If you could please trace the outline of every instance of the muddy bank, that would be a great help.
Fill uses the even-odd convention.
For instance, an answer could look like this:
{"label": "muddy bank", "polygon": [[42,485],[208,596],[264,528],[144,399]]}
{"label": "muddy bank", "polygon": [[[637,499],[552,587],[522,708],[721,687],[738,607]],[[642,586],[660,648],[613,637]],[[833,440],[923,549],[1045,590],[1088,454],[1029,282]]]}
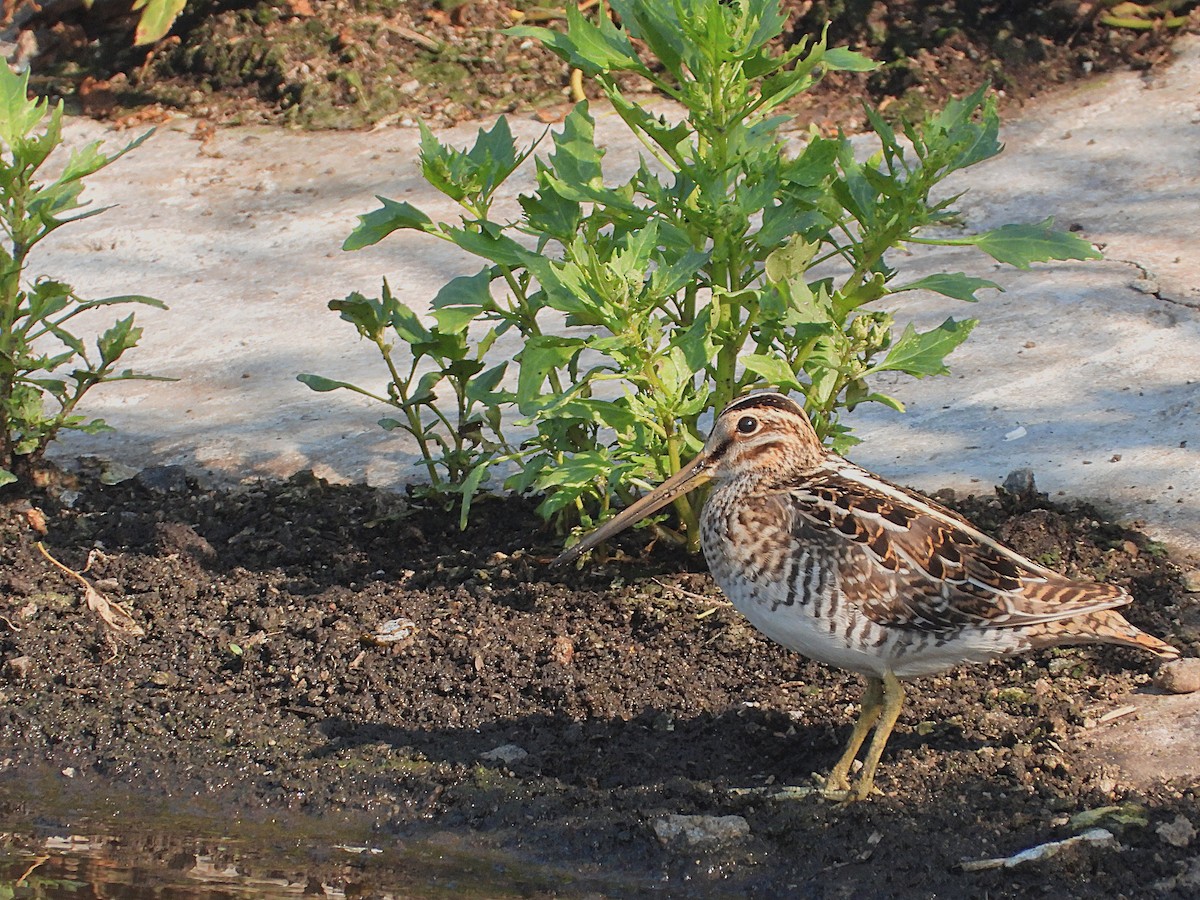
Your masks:
{"label": "muddy bank", "polygon": [[[917,681],[880,773],[881,797],[845,808],[781,789],[808,785],[836,759],[857,710],[858,680],[792,655],[754,632],[722,599],[698,560],[659,548],[646,557],[640,534],[623,537],[624,558],[560,575],[544,566],[557,547],[526,502],[488,500],[467,532],[457,531],[455,516],[420,500],[361,486],[332,486],[306,475],[227,490],[204,489],[177,469],[159,469],[112,486],[85,475],[5,507],[0,580],[0,821],[11,830],[100,818],[116,795],[209,818],[230,830],[275,820],[300,834],[306,861],[322,884],[359,884],[327,859],[334,844],[361,844],[391,852],[438,835],[553,873],[530,891],[630,894],[673,887],[699,894],[776,895],[782,886],[811,896],[1027,895],[1051,878],[1058,896],[1189,895],[1199,842],[1175,846],[1156,831],[1182,815],[1194,824],[1200,783],[1185,761],[1172,780],[1134,780],[1092,746],[1097,735],[1153,716],[1152,661],[1130,652],[1095,647],[1052,652]],[[1200,606],[1160,547],[1078,508],[983,498],[962,504],[987,530],[1055,569],[1126,583],[1137,598],[1130,619],[1195,655],[1200,648]],[[963,872],[962,860],[1004,856],[1082,830],[1077,814],[1105,806],[1123,806],[1098,820],[1121,845],[1075,847],[1046,862],[1014,869]],[[673,814],[743,817],[750,833],[701,849],[660,840],[654,824]],[[114,637],[83,604],[81,583],[51,566],[35,547],[39,538],[56,559],[84,575],[105,597],[127,608],[145,636]],[[1103,720],[1133,697],[1142,712]],[[136,828],[136,803],[129,813],[103,819]]]}

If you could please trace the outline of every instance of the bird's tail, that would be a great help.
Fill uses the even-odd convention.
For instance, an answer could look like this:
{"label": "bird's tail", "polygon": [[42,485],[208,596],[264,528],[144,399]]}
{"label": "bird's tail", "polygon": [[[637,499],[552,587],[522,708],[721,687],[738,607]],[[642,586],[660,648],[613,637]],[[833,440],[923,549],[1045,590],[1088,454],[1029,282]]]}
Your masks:
{"label": "bird's tail", "polygon": [[1055,622],[1050,622],[1033,628],[1031,636],[1035,645],[1043,647],[1096,643],[1104,643],[1130,647],[1149,652],[1164,660],[1178,659],[1181,654],[1177,648],[1139,629],[1114,610],[1102,610]]}

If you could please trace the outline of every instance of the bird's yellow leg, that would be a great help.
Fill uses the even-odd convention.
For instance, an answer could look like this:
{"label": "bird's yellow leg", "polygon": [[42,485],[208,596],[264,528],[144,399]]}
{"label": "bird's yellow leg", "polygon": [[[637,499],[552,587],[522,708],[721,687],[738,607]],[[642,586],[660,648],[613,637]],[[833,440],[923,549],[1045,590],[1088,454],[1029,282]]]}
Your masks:
{"label": "bird's yellow leg", "polygon": [[827,792],[841,792],[848,791],[850,787],[848,776],[856,756],[870,730],[876,723],[883,707],[884,685],[882,680],[868,676],[866,689],[862,697],[860,714],[842,756],[832,769],[826,779],[824,787]]}
{"label": "bird's yellow leg", "polygon": [[875,773],[886,745],[901,711],[905,697],[904,687],[894,675],[888,672],[881,681],[883,696],[874,734],[860,775],[851,795],[853,799],[860,800],[865,799],[872,792]]}

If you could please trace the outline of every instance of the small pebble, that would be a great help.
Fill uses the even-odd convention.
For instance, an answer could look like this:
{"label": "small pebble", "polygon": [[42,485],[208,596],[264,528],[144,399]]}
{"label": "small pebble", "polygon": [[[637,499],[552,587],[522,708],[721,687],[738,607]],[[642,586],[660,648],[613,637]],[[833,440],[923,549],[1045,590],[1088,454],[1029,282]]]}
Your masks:
{"label": "small pebble", "polygon": [[506,744],[480,754],[479,758],[486,762],[498,762],[508,765],[526,758],[529,753],[516,744]]}
{"label": "small pebble", "polygon": [[188,487],[185,467],[179,465],[169,465],[165,466],[150,466],[137,473],[135,479],[140,485],[148,490],[158,493],[180,493],[186,491]]}
{"label": "small pebble", "polygon": [[1171,661],[1161,666],[1157,675],[1156,682],[1158,686],[1169,693],[1184,694],[1200,691],[1200,658],[1186,658]]}
{"label": "small pebble", "polygon": [[1005,478],[1002,486],[1004,491],[1011,495],[1026,499],[1032,499],[1037,492],[1033,469],[1029,468],[1020,468],[1012,471]]}
{"label": "small pebble", "polygon": [[4,670],[13,680],[23,680],[28,677],[32,668],[32,660],[27,656],[23,655],[7,659],[4,664]]}
{"label": "small pebble", "polygon": [[751,830],[748,822],[744,817],[735,815],[718,816],[672,814],[651,823],[655,834],[662,844],[681,844],[692,847],[702,846],[711,848],[742,840],[749,835]]}
{"label": "small pebble", "polygon": [[102,466],[99,480],[106,485],[115,485],[136,477],[139,473],[138,469],[116,462],[105,462]]}
{"label": "small pebble", "polygon": [[1155,831],[1164,842],[1174,847],[1182,848],[1187,847],[1195,837],[1197,832],[1190,820],[1180,813],[1172,822],[1159,825]]}

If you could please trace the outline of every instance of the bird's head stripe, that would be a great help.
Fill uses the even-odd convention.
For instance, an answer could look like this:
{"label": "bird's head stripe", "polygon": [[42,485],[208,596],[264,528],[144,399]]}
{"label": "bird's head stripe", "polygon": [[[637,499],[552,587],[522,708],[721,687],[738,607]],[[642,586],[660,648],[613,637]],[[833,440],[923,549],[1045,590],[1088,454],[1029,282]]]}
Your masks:
{"label": "bird's head stripe", "polygon": [[760,408],[771,408],[790,411],[795,411],[797,404],[792,400],[781,394],[770,392],[749,394],[730,403],[725,409],[724,413],[737,412]]}

